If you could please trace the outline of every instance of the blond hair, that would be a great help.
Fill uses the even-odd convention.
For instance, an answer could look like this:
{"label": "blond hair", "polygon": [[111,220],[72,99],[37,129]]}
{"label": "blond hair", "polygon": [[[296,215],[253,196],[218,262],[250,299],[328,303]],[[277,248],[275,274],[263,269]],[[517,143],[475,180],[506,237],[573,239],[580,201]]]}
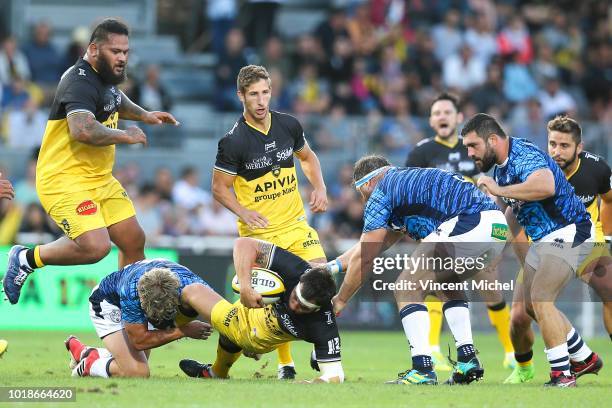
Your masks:
{"label": "blond hair", "polygon": [[238,75],[237,80],[237,90],[244,94],[247,88],[251,85],[257,82],[262,79],[266,80],[268,83],[268,85],[271,85],[270,76],[268,72],[265,67],[256,65],[248,65],[241,68]]}
{"label": "blond hair", "polygon": [[142,275],[138,281],[137,287],[142,308],[148,320],[155,325],[166,323],[175,319],[179,302],[178,292],[180,284],[178,277],[168,268],[153,268]]}

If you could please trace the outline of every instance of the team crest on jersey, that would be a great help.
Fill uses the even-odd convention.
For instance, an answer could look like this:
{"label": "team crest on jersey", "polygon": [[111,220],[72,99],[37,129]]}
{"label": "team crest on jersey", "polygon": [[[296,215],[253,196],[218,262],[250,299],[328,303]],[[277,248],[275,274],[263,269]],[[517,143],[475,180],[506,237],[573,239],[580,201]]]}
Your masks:
{"label": "team crest on jersey", "polygon": [[64,218],[61,222],[63,228],[66,234],[69,234],[70,232],[70,225],[67,219]]}
{"label": "team crest on jersey", "polygon": [[267,143],[264,146],[264,148],[266,153],[270,152],[271,151],[276,150],[276,145],[275,141],[271,141],[273,142]]}
{"label": "team crest on jersey", "polygon": [[94,202],[90,200],[86,200],[78,205],[76,209],[77,215],[92,215],[96,213],[97,211],[97,206]]}
{"label": "team crest on jersey", "polygon": [[78,68],[78,75],[81,76],[86,76],[85,70],[81,68]]}
{"label": "team crest on jersey", "polygon": [[116,309],[113,309],[108,315],[110,320],[115,323],[120,323],[121,319],[121,314],[120,310]]}
{"label": "team crest on jersey", "polygon": [[281,171],[280,166],[276,165],[278,166],[274,166],[273,170],[272,168],[272,173],[274,177],[278,178],[280,175]]}

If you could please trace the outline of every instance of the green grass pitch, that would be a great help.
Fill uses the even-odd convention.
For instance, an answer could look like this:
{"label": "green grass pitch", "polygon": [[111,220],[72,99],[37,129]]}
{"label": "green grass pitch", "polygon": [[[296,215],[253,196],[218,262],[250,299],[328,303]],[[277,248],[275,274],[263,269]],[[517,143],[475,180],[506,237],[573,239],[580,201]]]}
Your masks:
{"label": "green grass pitch", "polygon": [[[346,384],[304,384],[282,383],[276,380],[276,357],[274,352],[257,361],[241,357],[231,371],[232,380],[218,381],[186,378],[178,367],[178,360],[189,357],[208,362],[213,360],[216,349],[216,334],[207,341],[182,340],[154,350],[150,360],[152,374],[150,379],[127,379],[71,378],[67,365],[69,357],[62,343],[69,333],[59,332],[27,332],[7,331],[0,333],[0,337],[9,341],[9,349],[0,361],[0,386],[77,387],[77,403],[24,403],[20,406],[80,406],[109,408],[122,406],[163,408],[176,406],[209,407],[419,407],[575,407],[604,406],[612,400],[612,349],[608,338],[599,338],[589,341],[589,345],[604,358],[604,367],[599,376],[589,375],[579,378],[577,389],[545,389],[542,385],[547,379],[548,371],[541,340],[537,342],[534,349],[537,374],[532,383],[512,386],[500,384],[509,372],[501,367],[502,354],[501,347],[493,334],[475,333],[475,341],[485,368],[485,380],[468,386],[405,386],[382,384],[410,366],[409,351],[403,333],[399,330],[395,332],[342,332],[342,351],[346,380]],[[295,341],[293,348],[299,379],[311,379],[314,375],[308,364],[310,344]],[[76,333],[87,344],[101,346],[93,332]],[[440,373],[439,378],[442,382],[448,377],[448,373]],[[442,344],[450,344],[450,339],[445,334]],[[10,405],[0,402],[0,407]]]}

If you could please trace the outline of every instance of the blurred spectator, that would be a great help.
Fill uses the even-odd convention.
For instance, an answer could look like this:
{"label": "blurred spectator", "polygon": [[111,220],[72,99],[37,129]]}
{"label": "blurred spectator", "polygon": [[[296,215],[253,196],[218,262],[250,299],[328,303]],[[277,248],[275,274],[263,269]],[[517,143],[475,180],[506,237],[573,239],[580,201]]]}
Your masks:
{"label": "blurred spectator", "polygon": [[543,114],[540,102],[536,99],[530,99],[525,103],[516,107],[511,118],[512,135],[516,137],[524,138],[531,141],[545,151],[547,151],[548,138],[547,129],[547,121]]}
{"label": "blurred spectator", "polygon": [[32,37],[31,41],[22,48],[27,58],[31,72],[31,80],[45,86],[55,86],[61,75],[62,63],[60,55],[50,41],[51,33],[51,27],[47,22],[43,21],[34,25]]}
{"label": "blurred spectator", "polygon": [[137,219],[145,234],[148,244],[155,244],[162,232],[163,226],[162,215],[159,207],[160,197],[154,186],[150,184],[144,184],[140,189],[139,194],[134,201]]}
{"label": "blurred spectator", "polygon": [[504,94],[507,100],[511,102],[520,102],[535,96],[538,90],[537,84],[533,78],[527,66],[520,62],[521,57],[519,53],[514,53],[514,61],[507,64],[504,68]]}
{"label": "blurred spectator", "polygon": [[325,62],[326,58],[321,46],[311,34],[305,34],[298,37],[294,52],[292,56],[292,68],[291,75],[294,76],[298,75],[299,71],[304,64],[315,64],[320,68]]}
{"label": "blurred spectator", "polygon": [[322,152],[348,146],[347,140],[352,136],[350,123],[347,121],[345,108],[341,105],[333,105],[330,110],[330,114],[321,124],[321,128],[315,133],[314,138],[313,149]]}
{"label": "blurred spectator", "polygon": [[172,103],[170,95],[164,86],[160,81],[160,75],[159,66],[152,64],[146,67],[145,82],[135,84],[132,90],[133,101],[145,109],[151,111],[170,111],[172,107]]}
{"label": "blurred spectator", "polygon": [[181,171],[181,179],[176,182],[172,191],[173,202],[189,211],[195,210],[197,206],[208,205],[211,201],[211,194],[203,189],[199,185],[199,177],[196,167],[188,166]]}
{"label": "blurred spectator", "polygon": [[522,18],[518,15],[514,15],[506,26],[501,31],[497,38],[500,53],[504,56],[511,56],[516,53],[518,54],[518,58],[514,59],[517,63],[526,64],[530,63],[533,57],[532,42],[530,34]]}
{"label": "blurred spectator", "polygon": [[14,110],[10,110],[5,117],[7,133],[7,142],[10,147],[32,147],[40,145],[46,127],[48,116],[38,109],[38,105],[33,98],[28,98],[22,109]]}
{"label": "blurred spectator", "polygon": [[276,14],[284,0],[247,0],[248,14],[250,18],[245,29],[246,36],[248,40],[248,46],[258,49],[262,47],[267,38],[275,32],[275,26]]}
{"label": "blurred spectator", "polygon": [[463,41],[463,37],[459,28],[460,20],[460,15],[458,11],[454,9],[450,9],[446,14],[444,18],[444,22],[436,25],[432,28],[431,33],[434,44],[434,53],[438,61],[442,61],[459,51]]}
{"label": "blurred spectator", "polygon": [[539,92],[539,100],[543,110],[544,119],[551,119],[555,116],[562,113],[572,117],[575,116],[576,103],[571,95],[567,92],[561,89],[559,80],[556,76],[546,77],[544,89]]}
{"label": "blurred spectator", "polygon": [[154,186],[156,191],[159,196],[161,201],[165,201],[169,204],[172,203],[172,193],[174,185],[174,181],[172,173],[168,168],[164,167],[159,167],[156,171],[154,182]]}
{"label": "blurred spectator", "polygon": [[10,85],[13,80],[17,79],[26,81],[30,79],[31,73],[27,59],[23,53],[18,50],[16,40],[12,37],[8,37],[3,41],[1,50],[0,51],[0,85]]}
{"label": "blurred spectator", "polygon": [[28,102],[32,99],[28,88],[28,83],[20,77],[16,76],[12,78],[12,81],[3,86],[2,99],[0,102],[0,108],[5,109],[20,110],[25,108]]}
{"label": "blurred spectator", "polygon": [[337,37],[333,44],[333,50],[325,66],[323,71],[326,77],[330,80],[333,85],[339,82],[346,82],[350,80],[352,76],[353,64],[353,52],[350,40],[346,37]]}
{"label": "blurred spectator", "polygon": [[410,106],[408,98],[402,94],[397,94],[395,97],[396,102],[393,108],[393,116],[384,118],[382,122],[379,130],[381,146],[387,154],[395,154],[403,156],[407,156],[409,149],[423,138],[423,135],[410,114]]}
{"label": "blurred spectator", "polygon": [[237,7],[236,0],[208,0],[206,4],[206,15],[211,24],[210,33],[211,48],[215,55],[220,56],[223,54],[225,39],[228,33],[233,26],[237,13]]}
{"label": "blurred spectator", "polygon": [[248,64],[244,52],[244,38],[242,32],[238,29],[234,28],[229,31],[225,41],[225,48],[216,68],[216,103],[217,109],[224,111],[242,111],[242,106],[236,94],[236,78],[240,69],[244,66]]}
{"label": "blurred spectator", "polygon": [[212,200],[211,205],[202,206],[198,213],[199,228],[199,233],[204,235],[223,236],[238,236],[237,218],[234,214],[222,205],[216,200]]}
{"label": "blurred spectator", "polygon": [[494,32],[493,31],[486,18],[482,15],[476,15],[472,20],[474,25],[465,31],[465,44],[469,45],[473,51],[476,58],[479,58],[484,64],[488,64],[493,56],[498,53],[498,48]]}
{"label": "blurred spectator", "polygon": [[443,81],[444,85],[457,91],[465,92],[485,82],[486,76],[486,66],[482,59],[474,56],[472,49],[469,45],[465,44],[461,47],[459,54],[454,54],[444,60],[443,65]]}
{"label": "blurred spectator", "polygon": [[553,49],[549,44],[542,42],[536,49],[536,57],[531,66],[534,77],[538,84],[543,85],[547,77],[555,77],[559,76],[559,69],[554,60],[554,53]]}
{"label": "blurred spectator", "polygon": [[268,70],[270,77],[271,85],[271,92],[272,96],[270,102],[270,109],[283,112],[291,109],[292,101],[291,95],[285,84],[289,78],[282,75],[279,69],[274,67]]}
{"label": "blurred spectator", "polygon": [[62,73],[75,64],[77,60],[85,54],[89,41],[90,37],[89,29],[84,26],[78,26],[73,29],[72,33],[71,40],[66,49],[63,59],[63,63],[61,71]]}
{"label": "blurred spectator", "polygon": [[266,40],[263,56],[261,60],[261,65],[267,68],[268,72],[274,69],[278,70],[283,77],[288,79],[291,68],[289,59],[285,55],[283,43],[279,37],[275,36],[272,36]]}
{"label": "blurred spectator", "polygon": [[365,2],[357,6],[353,16],[348,19],[347,28],[355,53],[363,56],[372,54],[375,51],[379,44],[379,37],[371,20],[368,8],[368,4]]}
{"label": "blurred spectator", "polygon": [[141,175],[141,170],[139,166],[136,162],[130,162],[120,167],[115,169],[113,173],[115,177],[121,184],[123,186],[129,197],[137,197],[139,190],[138,183],[140,179]]}
{"label": "blurred spectator", "polygon": [[297,113],[322,113],[326,111],[331,101],[329,85],[327,81],[318,76],[318,70],[316,64],[309,63],[302,66],[297,77],[291,85],[291,92],[294,96],[294,100],[293,111]]}
{"label": "blurred spectator", "polygon": [[567,18],[564,12],[557,8],[552,8],[551,24],[547,24],[543,29],[541,33],[544,40],[556,51],[566,47],[569,43],[569,37],[567,33],[568,23]]}
{"label": "blurred spectator", "polygon": [[358,194],[348,185],[343,192],[342,195],[349,198],[343,201],[346,203],[336,210],[332,218],[334,234],[338,237],[358,239],[361,234],[363,226],[363,204]]}
{"label": "blurred spectator", "polygon": [[38,156],[40,148],[36,147],[33,151],[29,161],[28,160],[25,179],[20,180],[14,185],[15,195],[14,201],[23,207],[25,207],[32,203],[39,203],[38,196],[36,190],[36,168]]}
{"label": "blurred spectator", "polygon": [[349,34],[346,27],[347,23],[346,14],[343,8],[335,7],[337,8],[331,8],[329,14],[328,18],[319,24],[314,33],[326,54],[328,58],[331,56],[336,40],[343,37],[345,38],[349,38]]}
{"label": "blurred spectator", "polygon": [[58,230],[53,227],[49,218],[42,207],[38,202],[30,202],[25,208],[19,230],[19,232],[27,233],[46,234],[51,234],[51,237],[58,235]]}
{"label": "blurred spectator", "polygon": [[487,78],[484,84],[474,89],[470,94],[470,98],[476,105],[478,112],[487,112],[490,108],[495,106],[502,109],[504,113],[507,104],[504,98],[503,89],[502,73],[500,64],[493,63],[487,67]]}

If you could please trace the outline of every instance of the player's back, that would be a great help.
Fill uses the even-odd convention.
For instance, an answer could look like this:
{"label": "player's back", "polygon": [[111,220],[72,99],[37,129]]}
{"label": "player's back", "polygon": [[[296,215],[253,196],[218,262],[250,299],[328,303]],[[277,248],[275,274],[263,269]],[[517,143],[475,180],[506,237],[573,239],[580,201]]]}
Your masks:
{"label": "player's back", "polygon": [[418,168],[406,167],[408,168],[391,168],[378,183],[367,203],[364,212],[365,223],[364,231],[377,228],[390,227],[403,230],[415,239],[422,239],[443,222],[461,214],[475,214],[483,211],[499,209],[492,200],[459,174],[438,169]]}
{"label": "player's back", "polygon": [[84,113],[93,115],[97,121],[110,128],[116,129],[119,117],[118,111],[121,100],[120,91],[114,86],[105,84],[88,62],[81,59],[63,74],[58,85],[43,138],[37,165],[37,189],[44,194],[66,193],[97,188],[111,181],[115,150],[114,145],[106,146],[94,146],[76,141],[71,135],[67,119],[71,114]]}
{"label": "player's back", "polygon": [[510,137],[510,145],[508,158],[503,165],[496,165],[494,169],[494,178],[500,186],[524,183],[530,175],[541,169],[549,169],[553,174],[555,186],[555,195],[542,200],[522,202],[518,200],[503,198],[506,203],[511,206],[518,221],[532,240],[537,241],[551,232],[571,224],[588,221],[590,217],[581,201],[576,195],[573,188],[560,168],[549,155],[545,153],[532,143],[524,139]]}

